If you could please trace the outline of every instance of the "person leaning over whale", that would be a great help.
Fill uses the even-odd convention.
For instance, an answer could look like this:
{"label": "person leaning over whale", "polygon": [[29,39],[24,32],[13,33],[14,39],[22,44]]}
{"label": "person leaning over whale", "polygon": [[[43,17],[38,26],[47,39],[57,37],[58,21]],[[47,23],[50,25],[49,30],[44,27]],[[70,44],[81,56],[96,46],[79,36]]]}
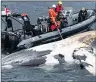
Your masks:
{"label": "person leaning over whale", "polygon": [[49,14],[50,22],[49,29],[50,27],[52,31],[56,29],[57,25],[57,21],[56,20],[57,14],[55,10],[56,6],[57,5],[53,4],[51,9],[50,7],[48,12]]}

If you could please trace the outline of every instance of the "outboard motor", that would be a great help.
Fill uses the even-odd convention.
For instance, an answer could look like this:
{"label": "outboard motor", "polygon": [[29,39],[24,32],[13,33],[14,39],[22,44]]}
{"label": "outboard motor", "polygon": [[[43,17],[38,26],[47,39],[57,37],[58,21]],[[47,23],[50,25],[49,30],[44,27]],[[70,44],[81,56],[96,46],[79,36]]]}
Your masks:
{"label": "outboard motor", "polygon": [[43,20],[42,16],[41,18],[40,16],[37,20],[37,23],[38,25],[41,24],[41,23]]}
{"label": "outboard motor", "polygon": [[2,48],[4,48],[4,51],[11,53],[15,51],[17,48],[17,46],[20,41],[20,37],[17,35],[11,32],[2,32],[1,35],[2,35],[1,38],[2,46],[3,44]]}
{"label": "outboard motor", "polygon": [[41,32],[44,33],[48,32],[48,25],[47,21],[43,21],[41,25]]}
{"label": "outboard motor", "polygon": [[48,21],[49,19],[48,15],[46,18],[45,16],[45,21]]}
{"label": "outboard motor", "polygon": [[48,23],[50,23],[50,19],[47,15],[47,17],[45,17],[45,21]]}
{"label": "outboard motor", "polygon": [[46,33],[48,28],[47,29],[48,25],[48,17],[40,17],[37,19],[38,29],[40,30],[41,34],[44,33]]}
{"label": "outboard motor", "polygon": [[49,17],[38,17],[37,22],[37,24],[40,24],[44,21],[48,21]]}
{"label": "outboard motor", "polygon": [[13,29],[12,20],[11,19],[7,17],[6,21],[7,25],[7,26],[5,30],[6,31],[11,31],[12,33]]}
{"label": "outboard motor", "polygon": [[8,33],[5,33],[5,38],[3,38],[4,40],[4,48],[9,48],[10,46],[9,36]]}

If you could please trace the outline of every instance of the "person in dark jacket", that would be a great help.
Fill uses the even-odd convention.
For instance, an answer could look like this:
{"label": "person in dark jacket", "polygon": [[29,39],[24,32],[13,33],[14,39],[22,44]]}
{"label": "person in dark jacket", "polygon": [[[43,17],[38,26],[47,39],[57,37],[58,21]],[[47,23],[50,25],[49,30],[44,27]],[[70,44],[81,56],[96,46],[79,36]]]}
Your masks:
{"label": "person in dark jacket", "polygon": [[82,10],[80,10],[78,17],[78,22],[82,22],[82,21],[86,20],[87,15],[87,11],[86,8],[83,7]]}
{"label": "person in dark jacket", "polygon": [[30,20],[27,14],[26,13],[22,13],[24,14],[21,14],[21,18],[22,18],[24,22],[24,27],[23,25],[24,33],[25,31],[27,35],[33,35],[31,36],[35,35],[35,30],[33,29],[31,23],[30,25]]}

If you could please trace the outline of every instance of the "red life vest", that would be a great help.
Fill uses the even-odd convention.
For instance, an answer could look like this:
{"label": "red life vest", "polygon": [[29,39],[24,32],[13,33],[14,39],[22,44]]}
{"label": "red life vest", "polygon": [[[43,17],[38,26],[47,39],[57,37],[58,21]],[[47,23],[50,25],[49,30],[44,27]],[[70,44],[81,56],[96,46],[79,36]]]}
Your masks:
{"label": "red life vest", "polygon": [[51,25],[51,29],[52,31],[56,29],[57,28],[55,24],[53,25]]}
{"label": "red life vest", "polygon": [[[51,30],[53,31],[58,28],[59,30],[60,26],[60,21],[57,21],[56,24],[51,25]],[[57,27],[56,25],[57,23]]]}
{"label": "red life vest", "polygon": [[57,14],[58,13],[62,11],[63,10],[63,6],[62,5],[58,5],[57,3],[56,10]]}

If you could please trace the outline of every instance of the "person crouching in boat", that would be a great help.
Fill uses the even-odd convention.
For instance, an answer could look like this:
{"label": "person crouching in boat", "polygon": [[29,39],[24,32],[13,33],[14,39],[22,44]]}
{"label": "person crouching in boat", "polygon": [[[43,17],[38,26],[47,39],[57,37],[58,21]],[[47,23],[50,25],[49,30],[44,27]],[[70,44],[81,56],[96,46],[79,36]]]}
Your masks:
{"label": "person crouching in boat", "polygon": [[26,13],[22,13],[21,15],[25,25],[28,23],[30,23],[30,20]]}
{"label": "person crouching in boat", "polygon": [[83,7],[82,10],[80,10],[78,18],[78,22],[82,22],[82,21],[86,20],[87,15],[87,11],[86,8]]}
{"label": "person crouching in boat", "polygon": [[[57,27],[59,23],[56,21],[57,13],[56,13],[55,8],[56,8],[56,5],[54,4],[52,5],[52,8],[49,8],[49,12],[48,13],[49,13],[50,23],[49,27],[51,27],[49,28],[51,31],[57,30]],[[51,28],[51,29],[50,28]]]}
{"label": "person crouching in boat", "polygon": [[21,18],[22,18],[24,22],[24,27],[23,25],[24,33],[25,31],[27,35],[33,35],[31,36],[35,35],[35,31],[32,27],[31,29],[32,25],[30,24],[30,20],[27,14],[26,13],[22,13],[24,14],[21,14]]}

